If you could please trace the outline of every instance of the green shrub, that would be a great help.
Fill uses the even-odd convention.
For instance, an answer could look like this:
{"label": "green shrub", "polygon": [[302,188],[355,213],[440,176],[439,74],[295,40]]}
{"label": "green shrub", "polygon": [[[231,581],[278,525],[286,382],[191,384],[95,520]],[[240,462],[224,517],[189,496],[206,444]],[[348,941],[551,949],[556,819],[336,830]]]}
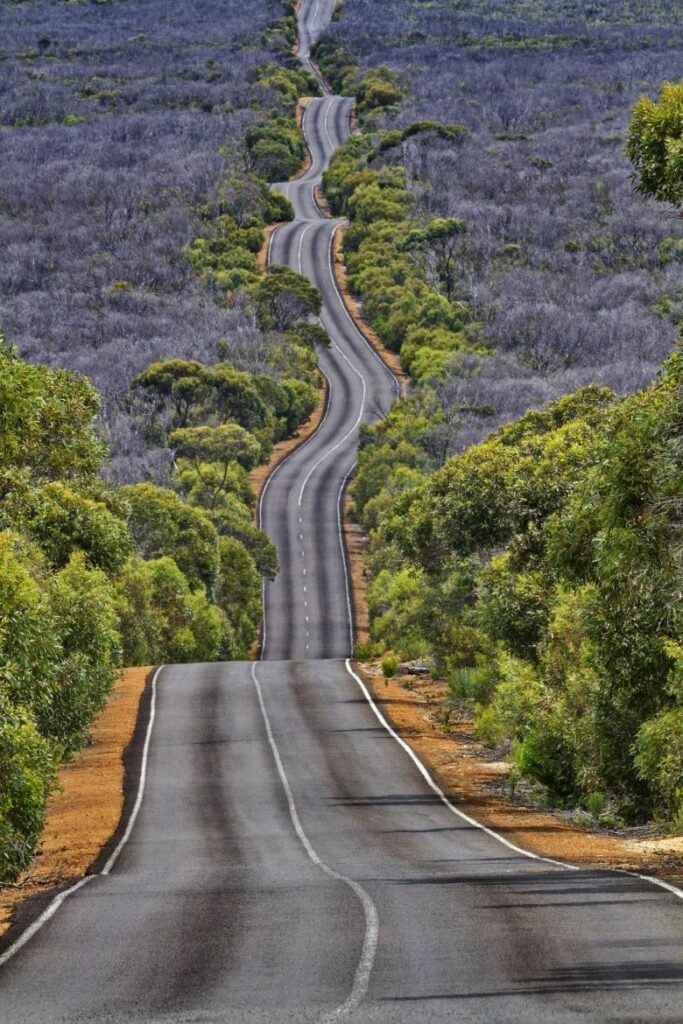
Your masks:
{"label": "green shrub", "polygon": [[400,664],[399,658],[394,655],[388,655],[382,658],[381,665],[383,674],[386,679],[392,678],[396,673]]}
{"label": "green shrub", "polygon": [[12,882],[31,861],[43,827],[46,804],[56,773],[56,762],[52,747],[39,732],[27,707],[13,705],[0,688],[0,882]]}
{"label": "green shrub", "polygon": [[164,557],[146,562],[136,558],[127,564],[117,583],[116,608],[125,664],[146,664],[164,662],[182,663],[198,661],[230,660],[236,656],[238,649],[234,630],[225,612],[209,601],[203,590],[192,590],[188,581],[172,558]]}
{"label": "green shrub", "polygon": [[48,587],[52,610],[55,617],[61,656],[49,706],[38,714],[38,723],[44,734],[53,736],[69,754],[85,742],[88,728],[105,703],[114,679],[115,668],[120,662],[120,646],[112,585],[102,570],[90,568],[83,552],[72,555],[66,567],[50,579]]}
{"label": "green shrub", "polygon": [[219,570],[219,553],[217,532],[209,517],[200,509],[191,507],[172,491],[149,484],[137,484],[123,488],[123,492],[130,505],[129,526],[138,551],[146,558],[153,559],[168,556],[174,560],[192,588],[204,587],[209,594],[213,593]]}
{"label": "green shrub", "polygon": [[598,820],[604,810],[606,801],[603,793],[598,791],[593,791],[587,794],[585,802],[586,808],[588,812],[594,820]]}
{"label": "green shrub", "polygon": [[478,705],[476,709],[474,733],[477,739],[490,747],[497,747],[506,737],[505,729],[502,723],[495,707],[491,705]]}

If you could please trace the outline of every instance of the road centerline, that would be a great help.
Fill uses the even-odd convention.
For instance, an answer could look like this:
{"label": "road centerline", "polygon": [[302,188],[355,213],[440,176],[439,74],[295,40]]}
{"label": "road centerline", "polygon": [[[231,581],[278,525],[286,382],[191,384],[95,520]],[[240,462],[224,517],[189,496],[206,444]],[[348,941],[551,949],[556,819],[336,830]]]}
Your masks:
{"label": "road centerline", "polygon": [[310,841],[302,825],[294,797],[274,735],[256,669],[256,662],[251,663],[251,673],[270,748],[286,798],[290,817],[295,831],[310,860],[329,877],[349,887],[361,903],[365,918],[365,935],[351,990],[346,1000],[332,1011],[323,1015],[319,1020],[319,1024],[328,1024],[357,1009],[367,993],[379,938],[379,918],[377,909],[367,890],[357,881],[335,870],[320,857]]}

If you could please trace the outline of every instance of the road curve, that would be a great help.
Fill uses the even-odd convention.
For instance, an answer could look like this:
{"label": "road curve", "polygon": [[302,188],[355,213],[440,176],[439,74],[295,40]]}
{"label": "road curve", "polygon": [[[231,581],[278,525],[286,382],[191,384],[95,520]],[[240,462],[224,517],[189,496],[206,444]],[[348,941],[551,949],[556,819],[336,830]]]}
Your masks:
{"label": "road curve", "polygon": [[[308,204],[330,143],[344,138],[349,101],[325,96],[310,107],[305,128],[315,157],[309,175],[289,187],[300,219],[275,235],[272,257],[311,274],[326,298],[323,318],[336,345],[320,359],[332,385],[326,422],[271,478],[262,506],[263,523],[280,546],[282,578],[267,592],[265,662],[163,667],[146,695],[133,759],[138,768],[121,838],[82,885],[31,907],[0,943],[0,1024],[169,1024],[213,1022],[224,1024],[403,1024],[462,1021],[478,1024],[679,1024],[683,1017],[683,909],[680,896],[632,875],[574,870],[532,857],[481,827],[445,801],[384,722],[346,660],[350,639],[343,553],[338,534],[338,495],[354,459],[357,420],[378,415],[392,396],[393,382],[349,324],[335,294],[326,259],[334,226]],[[301,17],[310,37],[330,3],[305,0]]]}
{"label": "road curve", "polygon": [[332,239],[341,222],[326,218],[317,205],[315,191],[330,157],[348,136],[352,100],[330,95],[312,100],[304,113],[303,128],[311,153],[311,168],[298,180],[275,186],[292,200],[297,219],[277,230],[271,239],[269,263],[284,264],[310,278],[323,298],[321,320],[332,340],[331,348],[319,352],[320,366],[328,381],[328,398],[324,421],[316,433],[271,474],[260,503],[260,524],[278,547],[281,570],[275,581],[267,586],[264,597],[265,625],[261,648],[262,660],[328,659],[350,656],[353,644],[352,619],[340,519],[341,495],[356,458],[359,424],[382,417],[399,391],[398,382],[356,328],[343,303],[332,269]]}

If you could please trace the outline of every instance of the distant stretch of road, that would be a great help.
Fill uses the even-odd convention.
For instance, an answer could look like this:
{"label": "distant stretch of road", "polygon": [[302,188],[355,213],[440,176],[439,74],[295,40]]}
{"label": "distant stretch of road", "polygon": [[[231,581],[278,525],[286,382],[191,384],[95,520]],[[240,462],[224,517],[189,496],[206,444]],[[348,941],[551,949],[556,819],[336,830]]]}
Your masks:
{"label": "distant stretch of road", "polygon": [[[340,497],[355,460],[358,423],[382,415],[395,393],[395,380],[351,324],[336,290],[328,256],[335,225],[317,210],[313,189],[325,162],[348,133],[349,100],[327,95],[309,105],[304,125],[314,161],[303,179],[282,187],[294,201],[298,219],[274,234],[270,257],[311,276],[325,298],[322,319],[334,344],[320,356],[331,389],[322,427],[272,475],[261,504],[261,523],[278,545],[282,573],[267,590],[261,662],[163,667],[156,674],[143,706],[129,777],[131,791],[121,832],[86,881],[27,909],[0,945],[0,1024],[144,1024],[220,1022],[227,1024],[415,1024],[455,1022],[478,1024],[681,1024],[683,1014],[683,894],[635,876],[581,870],[533,857],[479,825],[441,795],[404,743],[390,730],[348,661],[352,640],[346,565],[340,533]],[[301,18],[304,62],[311,40],[331,16],[332,0],[304,0]]]}
{"label": "distant stretch of road", "polygon": [[341,531],[340,514],[343,490],[356,459],[359,423],[381,417],[399,392],[397,381],[356,328],[339,294],[332,267],[332,242],[340,222],[325,218],[318,207],[314,193],[328,160],[348,135],[352,100],[327,96],[312,100],[304,114],[304,130],[311,150],[312,166],[301,179],[278,187],[293,201],[297,220],[275,231],[270,250],[270,262],[285,264],[311,278],[323,297],[321,320],[330,335],[332,347],[319,353],[320,366],[328,381],[328,398],[324,421],[314,435],[282,464],[270,478],[261,501],[261,526],[277,544],[281,566],[279,577],[265,589],[265,632],[260,656],[266,660],[325,659],[349,656],[352,652],[350,601]]}

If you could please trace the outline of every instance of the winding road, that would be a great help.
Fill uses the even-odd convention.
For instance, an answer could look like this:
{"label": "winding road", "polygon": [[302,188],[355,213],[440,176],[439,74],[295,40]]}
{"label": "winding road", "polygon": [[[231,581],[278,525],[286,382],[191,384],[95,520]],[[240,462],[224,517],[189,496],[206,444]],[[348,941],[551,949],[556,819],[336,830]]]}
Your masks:
{"label": "winding road", "polygon": [[332,659],[350,656],[353,648],[351,602],[341,527],[341,505],[345,484],[355,464],[360,423],[382,417],[399,393],[399,383],[356,328],[341,298],[333,271],[333,238],[341,222],[326,218],[317,205],[315,191],[330,157],[348,136],[352,101],[344,97],[327,96],[311,100],[305,111],[303,125],[311,154],[311,167],[297,180],[277,186],[293,203],[297,219],[277,230],[271,239],[269,262],[287,265],[311,278],[323,297],[321,320],[331,339],[331,347],[319,352],[319,363],[329,385],[325,416],[318,430],[284,462],[279,465],[266,484],[260,505],[260,525],[277,544],[282,569],[275,581],[266,588],[262,660]]}
{"label": "winding road", "polygon": [[[340,496],[354,464],[359,422],[382,415],[395,393],[395,380],[351,324],[336,289],[328,255],[336,225],[317,210],[313,191],[326,161],[348,132],[350,100],[327,95],[309,104],[304,123],[313,163],[305,177],[283,186],[295,204],[298,220],[275,233],[270,259],[300,269],[315,281],[325,300],[321,318],[334,343],[320,358],[331,387],[324,423],[271,477],[261,502],[261,523],[278,545],[283,570],[266,592],[266,625],[261,662],[163,667],[146,694],[131,759],[129,812],[114,840],[86,880],[27,909],[0,945],[0,1022],[220,1022],[246,1024],[446,1022],[557,1024],[650,1024],[683,1021],[683,894],[636,876],[580,870],[534,857],[474,822],[440,793],[403,742],[388,727],[348,660],[352,641],[347,572],[339,525]],[[310,43],[331,16],[332,0],[304,0],[300,17],[303,61]]]}

